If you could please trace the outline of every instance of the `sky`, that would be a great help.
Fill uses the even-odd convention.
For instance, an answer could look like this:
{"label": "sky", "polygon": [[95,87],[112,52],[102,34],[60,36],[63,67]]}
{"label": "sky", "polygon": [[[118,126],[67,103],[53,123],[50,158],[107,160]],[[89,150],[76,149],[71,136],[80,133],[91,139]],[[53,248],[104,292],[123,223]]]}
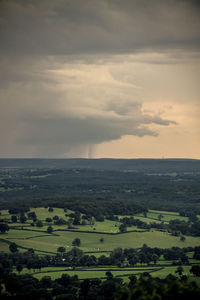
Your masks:
{"label": "sky", "polygon": [[193,0],[0,0],[0,158],[68,158],[72,157],[95,158],[109,157],[116,158],[200,158],[200,2]]}

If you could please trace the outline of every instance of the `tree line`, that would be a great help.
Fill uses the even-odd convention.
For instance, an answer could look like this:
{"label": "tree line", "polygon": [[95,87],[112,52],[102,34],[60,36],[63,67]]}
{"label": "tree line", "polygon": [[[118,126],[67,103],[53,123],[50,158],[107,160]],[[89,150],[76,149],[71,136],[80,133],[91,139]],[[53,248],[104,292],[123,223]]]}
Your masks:
{"label": "tree line", "polygon": [[44,267],[61,266],[76,268],[77,267],[88,266],[108,266],[129,267],[133,267],[139,264],[144,265],[157,264],[160,258],[169,261],[175,265],[189,265],[188,252],[193,252],[193,258],[200,261],[200,247],[189,247],[185,248],[173,247],[164,249],[155,247],[156,248],[151,248],[144,244],[141,248],[135,249],[137,248],[116,248],[107,256],[103,254],[98,257],[95,256],[91,253],[85,253],[80,249],[78,247],[81,242],[78,238],[73,241],[74,247],[67,252],[65,247],[58,247],[56,255],[44,255],[40,256],[36,254],[32,248],[24,252],[19,252],[16,243],[10,243],[9,247],[11,253],[0,253],[0,273],[8,273],[12,272],[14,268],[18,268],[20,273],[24,267],[30,270],[39,270]]}
{"label": "tree line", "polygon": [[147,299],[156,300],[161,299],[166,300],[189,299],[193,299],[195,300],[200,298],[200,289],[195,282],[189,281],[186,276],[182,275],[180,279],[170,274],[165,279],[153,278],[150,274],[146,273],[141,274],[139,278],[134,275],[129,276],[129,281],[125,284],[122,279],[118,277],[114,277],[110,271],[105,272],[105,280],[97,279],[91,279],[79,280],[77,275],[71,276],[64,274],[58,279],[52,280],[50,276],[45,276],[40,280],[39,280],[28,274],[24,275],[8,274],[1,278],[1,282],[4,286],[4,290],[0,289],[1,298],[13,297],[33,299],[58,300],[64,299],[69,300],[133,300],[135,299],[140,300]]}
{"label": "tree line", "polygon": [[120,219],[120,222],[122,222],[120,229],[121,232],[125,232],[127,228],[128,227],[137,226],[138,228],[150,230],[152,228],[154,228],[160,230],[167,231],[172,234],[176,236],[184,235],[193,236],[200,236],[200,220],[197,218],[187,221],[177,219],[171,220],[167,223],[162,222],[160,223],[152,222],[148,224],[145,222],[137,219],[132,216],[130,217],[124,217]]}

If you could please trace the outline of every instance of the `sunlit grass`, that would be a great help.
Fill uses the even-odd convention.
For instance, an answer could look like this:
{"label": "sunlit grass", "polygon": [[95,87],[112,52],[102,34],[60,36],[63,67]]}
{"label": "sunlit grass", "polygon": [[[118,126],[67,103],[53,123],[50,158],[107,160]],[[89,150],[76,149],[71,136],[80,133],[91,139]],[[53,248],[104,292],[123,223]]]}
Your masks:
{"label": "sunlit grass", "polygon": [[[28,248],[32,248],[36,250],[48,251],[52,252],[56,252],[59,246],[63,246],[69,251],[72,247],[72,241],[76,238],[80,238],[81,242],[80,250],[81,249],[86,252],[91,251],[97,252],[102,251],[111,251],[115,248],[119,247],[126,248],[138,248],[146,244],[150,247],[169,248],[174,246],[181,247],[196,246],[200,246],[200,237],[192,237],[188,236],[184,242],[181,242],[179,237],[173,236],[165,232],[156,231],[144,232],[133,232],[115,235],[92,233],[79,232],[63,231],[55,231],[56,235],[25,230],[15,230],[11,229],[5,234],[0,235],[4,239],[15,242],[18,245]],[[99,241],[103,237],[103,242]]]}

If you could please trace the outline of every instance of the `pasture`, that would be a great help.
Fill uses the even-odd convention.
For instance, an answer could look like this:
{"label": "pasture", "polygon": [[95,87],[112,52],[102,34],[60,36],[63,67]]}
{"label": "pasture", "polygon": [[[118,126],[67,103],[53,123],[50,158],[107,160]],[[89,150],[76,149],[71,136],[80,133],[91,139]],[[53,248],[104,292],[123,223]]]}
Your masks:
{"label": "pasture", "polygon": [[[200,246],[200,237],[195,237],[187,236],[184,242],[180,241],[180,237],[173,236],[168,233],[154,230],[147,232],[128,232],[121,234],[114,235],[110,234],[98,233],[93,232],[91,233],[66,231],[61,230],[52,232],[54,234],[49,234],[45,232],[39,232],[28,230],[15,229],[11,229],[0,237],[7,241],[14,242],[18,245],[22,247],[28,248],[32,248],[37,251],[44,251],[56,253],[59,246],[62,246],[69,250],[73,247],[71,242],[76,238],[80,238],[81,242],[80,250],[87,252],[111,251],[115,248],[121,247],[124,248],[138,248],[143,246],[144,243],[151,247],[168,248],[173,246],[182,247],[189,247]],[[99,241],[103,237],[103,242]]]}
{"label": "pasture", "polygon": [[[137,266],[133,268],[120,268],[111,266],[109,267],[86,267],[74,269],[70,268],[58,267],[46,267],[41,270],[36,272],[32,270],[31,271],[25,268],[23,269],[22,274],[28,273],[39,279],[43,278],[45,276],[50,276],[53,280],[62,276],[62,274],[67,274],[71,276],[77,275],[79,279],[96,278],[106,278],[106,272],[109,271],[115,276],[123,278],[124,281],[128,281],[128,276],[133,275],[140,276],[142,273],[147,272],[153,277],[165,278],[169,274],[171,274],[178,277],[179,276],[177,272],[177,266],[162,266],[164,267],[156,266],[151,266],[147,267],[143,266]],[[196,278],[190,274],[190,270],[191,266],[183,266],[183,275],[190,277],[194,280]],[[198,279],[197,277],[197,281],[199,281]]]}
{"label": "pasture", "polygon": [[[6,210],[1,211],[0,219],[8,220],[10,228],[8,232],[0,234],[0,251],[9,252],[9,243],[13,242],[16,243],[20,252],[29,249],[34,249],[35,253],[41,255],[47,254],[52,255],[56,255],[58,247],[63,246],[68,251],[73,248],[72,243],[75,238],[79,238],[81,241],[80,249],[84,252],[98,257],[101,255],[107,255],[116,248],[140,248],[145,244],[151,247],[165,248],[176,247],[182,248],[200,246],[200,237],[186,236],[185,241],[181,241],[179,236],[174,236],[167,232],[163,232],[155,229],[149,231],[145,231],[136,227],[129,227],[126,233],[120,233],[119,230],[120,221],[113,221],[105,219],[104,222],[93,222],[93,224],[79,225],[75,225],[69,230],[67,225],[54,225],[53,222],[48,224],[46,218],[57,216],[66,221],[70,220],[70,214],[74,212],[68,209],[66,213],[62,208],[54,208],[53,212],[49,212],[47,208],[35,208],[31,210],[35,212],[38,219],[43,222],[43,227],[31,226],[32,220],[28,219],[25,224],[19,222],[15,223],[11,223],[11,217]],[[40,279],[44,276],[49,276],[53,279],[60,277],[63,273],[72,276],[77,274],[80,279],[91,278],[106,278],[105,271],[111,271],[114,276],[122,276],[126,282],[131,274],[138,275],[144,272],[148,272],[154,277],[165,278],[169,273],[178,276],[176,272],[177,266],[172,266],[171,261],[167,261],[160,259],[155,266],[145,267],[138,264],[133,268],[99,267],[86,267],[73,270],[69,268],[57,267],[42,268],[41,272],[33,272],[24,268],[22,273],[29,273]],[[156,222],[160,223],[162,221],[167,222],[173,219],[186,220],[188,218],[179,216],[178,213],[150,210],[145,218],[141,213],[135,217],[146,223]],[[184,270],[183,274],[190,276],[189,270],[191,266],[184,266]],[[191,263],[198,263],[192,257],[193,253],[191,251],[189,258]],[[47,226],[52,225],[53,229],[53,233],[47,233]],[[163,217],[161,221],[157,218],[161,213]]]}
{"label": "pasture", "polygon": [[86,268],[74,270],[71,269],[67,270],[65,269],[55,270],[52,268],[47,268],[41,272],[35,273],[33,273],[33,276],[39,279],[40,279],[45,276],[50,276],[53,280],[62,276],[62,274],[67,274],[71,276],[77,275],[79,279],[96,278],[106,278],[106,273],[107,271],[112,272],[113,276],[124,277],[122,276],[138,275],[143,273],[144,272],[148,272],[154,270],[151,268],[131,268],[117,269],[112,267],[108,268]]}
{"label": "pasture", "polygon": [[[161,222],[159,221],[169,222],[169,221],[177,219],[183,221],[188,221],[188,217],[182,216],[181,216],[177,213],[176,212],[164,211],[149,210],[146,215],[146,217],[144,217],[144,214],[138,214],[139,217],[143,217],[143,221],[148,220],[149,220],[149,222],[157,221]],[[159,220],[159,216],[161,215],[161,217]]]}

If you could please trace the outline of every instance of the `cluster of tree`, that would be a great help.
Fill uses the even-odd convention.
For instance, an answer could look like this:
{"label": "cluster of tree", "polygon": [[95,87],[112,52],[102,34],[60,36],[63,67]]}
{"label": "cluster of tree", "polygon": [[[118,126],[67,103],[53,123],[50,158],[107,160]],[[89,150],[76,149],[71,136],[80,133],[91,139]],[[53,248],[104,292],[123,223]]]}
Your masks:
{"label": "cluster of tree", "polygon": [[170,221],[168,227],[172,232],[179,232],[185,235],[198,236],[200,236],[200,220],[194,221],[192,224],[189,220],[189,222],[182,221],[177,219]]}
{"label": "cluster of tree", "polygon": [[[93,201],[86,199],[85,198],[83,202],[81,199],[73,199],[73,201],[68,200],[67,207],[77,212],[79,212],[86,215],[91,217],[92,215],[98,221],[103,221],[104,216],[109,218],[110,216],[112,219],[114,215],[134,215],[138,213],[142,213],[149,210],[142,204],[135,201],[126,201],[112,200],[106,201],[102,199],[93,199]],[[63,206],[63,201],[62,204]]]}
{"label": "cluster of tree", "polygon": [[4,232],[9,231],[9,225],[6,223],[0,222],[0,232],[2,233],[6,233]]}
{"label": "cluster of tree", "polygon": [[147,229],[147,230],[151,229],[151,225],[149,224],[147,224],[147,223],[133,217],[124,217],[120,219],[120,222],[122,222],[126,228],[129,227],[135,226],[142,229]]}
{"label": "cluster of tree", "polygon": [[122,224],[119,228],[121,232],[125,232],[127,228],[127,227],[136,226],[139,228],[145,229],[150,230],[148,229],[155,228],[160,230],[164,230],[170,232],[174,235],[179,236],[181,235],[200,236],[200,220],[196,219],[192,222],[190,219],[188,222],[181,220],[177,219],[171,220],[167,223],[162,222],[160,223],[152,222],[148,224],[147,223],[137,219],[133,217],[125,217],[120,219],[120,222],[122,222]]}
{"label": "cluster of tree", "polygon": [[37,198],[32,198],[27,195],[26,200],[20,199],[21,200],[5,201],[0,202],[0,208],[5,209],[9,209],[9,213],[14,215],[18,215],[29,212],[31,207],[52,207],[68,208],[73,210],[78,211],[86,215],[94,216],[97,219],[107,215],[132,215],[146,211],[147,211],[147,207],[139,201],[133,199],[124,201],[117,199],[112,199],[111,196],[109,200],[102,197],[95,197],[93,194],[93,198],[80,196],[66,197],[43,198],[41,196]]}
{"label": "cluster of tree", "polygon": [[40,269],[43,267],[49,266],[52,262],[53,256],[47,256],[49,255],[43,256],[39,256],[35,254],[33,249],[31,249],[25,252],[21,253],[18,251],[18,247],[15,243],[11,243],[9,247],[11,253],[0,253],[0,274],[4,275],[12,272],[15,267],[20,273],[26,266],[26,268],[35,270],[36,269]]}
{"label": "cluster of tree", "polygon": [[[31,226],[43,227],[43,225],[51,224],[58,225],[69,225],[69,222],[60,217],[56,215],[55,215],[52,217],[48,217],[43,221],[38,219],[36,213],[33,211],[27,211],[26,213],[17,209],[13,209],[9,210],[9,212],[11,215],[10,221],[8,218],[4,219],[2,218],[0,222],[0,223],[4,222],[4,224],[13,223],[19,223],[17,222],[24,224],[28,221],[26,220],[32,220]],[[80,213],[78,212],[77,214],[73,214],[72,213],[73,217],[75,215],[74,220],[71,217],[71,223],[75,224],[79,224],[81,223],[77,222],[77,215],[80,219]],[[48,210],[49,212],[53,212],[53,208],[50,207]],[[5,226],[1,226],[0,227],[0,232],[2,227],[2,233],[3,231]],[[12,214],[15,213],[15,215]]]}
{"label": "cluster of tree", "polygon": [[93,266],[108,266],[115,265],[119,267],[124,266],[134,266],[138,263],[147,265],[151,263],[156,264],[161,256],[162,254],[165,260],[171,260],[175,264],[181,265],[190,263],[188,261],[187,252],[194,251],[194,258],[199,260],[200,254],[200,247],[191,248],[193,247],[184,248],[174,247],[167,249],[155,248],[151,248],[146,245],[139,249],[131,248],[117,248],[112,251],[109,256],[102,255],[97,258],[97,256],[85,254],[79,247],[81,242],[79,238],[75,238],[72,244],[74,247],[69,251],[67,252],[65,247],[62,246],[58,247],[56,255],[44,255],[40,256],[35,254],[33,248],[23,253],[19,252],[16,243],[11,243],[9,247],[11,253],[0,253],[0,273],[7,273],[12,271],[14,267],[20,272],[23,268],[34,269],[32,270],[40,269],[44,267],[56,266],[60,265],[68,267]]}
{"label": "cluster of tree", "polygon": [[[183,264],[187,264],[189,263],[188,258],[187,254],[186,256],[187,251],[186,253],[187,248],[183,249],[184,248],[175,247],[171,247],[173,248],[165,249],[163,251],[163,256],[165,260],[169,260],[174,261],[178,260]],[[191,248],[187,249],[190,250],[190,249]]]}
{"label": "cluster of tree", "polygon": [[[76,267],[81,266],[95,266],[99,265],[104,266],[108,266],[115,265],[120,267],[125,265],[128,266],[134,266],[138,263],[144,264],[148,264],[152,262],[156,263],[160,256],[161,251],[158,249],[152,249],[144,245],[141,249],[127,249],[117,248],[112,251],[108,257],[103,254],[97,258],[93,255],[88,255],[83,253],[83,251],[75,247],[71,251],[67,252],[63,252],[61,256],[60,255],[60,260],[62,260],[64,265]],[[56,257],[59,259],[59,256]]]}
{"label": "cluster of tree", "polygon": [[[4,209],[9,208],[9,214],[12,215],[10,220],[14,223],[18,222],[25,223],[28,219],[33,221],[34,225],[37,220],[37,217],[34,211],[30,211],[30,207],[44,207],[49,208],[49,212],[53,212],[53,207],[62,208],[67,212],[67,208],[72,210],[76,213],[67,214],[72,220],[72,225],[80,225],[84,220],[91,220],[92,216],[97,221],[103,222],[105,218],[113,220],[117,220],[115,215],[134,215],[140,213],[144,213],[148,211],[146,206],[138,202],[131,200],[124,201],[114,200],[110,200],[108,201],[100,198],[91,200],[92,199],[78,198],[60,198],[56,199],[43,199],[38,199],[37,204],[32,200],[29,207],[29,201],[25,202],[21,201],[17,201],[11,204],[9,203],[5,204]],[[65,220],[56,216],[53,217],[54,222],[64,224]],[[48,218],[45,222],[51,222],[53,218]],[[81,216],[82,213],[85,217],[83,219]]]}
{"label": "cluster of tree", "polygon": [[200,246],[194,248],[194,253],[193,258],[197,260],[200,260]]}
{"label": "cluster of tree", "polygon": [[186,207],[182,207],[178,209],[178,211],[180,216],[184,216],[188,217],[191,221],[196,221],[197,219],[197,214],[200,212],[194,208],[196,207],[189,207],[191,208]]}
{"label": "cluster of tree", "polygon": [[190,247],[188,248],[184,248],[174,247],[167,249],[155,248],[151,248],[144,244],[142,248],[138,249],[132,248],[125,249],[119,248],[114,249],[111,253],[109,257],[107,257],[103,255],[98,258],[98,264],[102,264],[122,266],[126,265],[127,266],[134,266],[138,263],[143,264],[147,264],[147,265],[151,263],[156,264],[160,258],[162,254],[165,260],[170,260],[174,263],[179,264],[187,264],[189,263],[187,254],[186,253],[191,251],[195,249]]}
{"label": "cluster of tree", "polygon": [[1,282],[4,286],[4,290],[0,290],[2,298],[15,297],[33,299],[59,300],[63,299],[70,300],[94,300],[98,299],[105,300],[130,300],[135,299],[139,300],[148,299],[154,300],[161,299],[169,300],[186,299],[200,299],[200,289],[195,282],[190,282],[184,274],[180,279],[172,275],[168,275],[165,279],[153,278],[149,273],[144,273],[137,279],[136,275],[131,275],[128,282],[124,283],[122,279],[118,277],[114,277],[110,271],[105,272],[105,280],[97,279],[87,279],[80,281],[76,275],[71,277],[64,273],[60,278],[53,280],[48,276],[44,276],[41,280],[39,280],[27,274],[23,275],[9,274],[2,278]]}

